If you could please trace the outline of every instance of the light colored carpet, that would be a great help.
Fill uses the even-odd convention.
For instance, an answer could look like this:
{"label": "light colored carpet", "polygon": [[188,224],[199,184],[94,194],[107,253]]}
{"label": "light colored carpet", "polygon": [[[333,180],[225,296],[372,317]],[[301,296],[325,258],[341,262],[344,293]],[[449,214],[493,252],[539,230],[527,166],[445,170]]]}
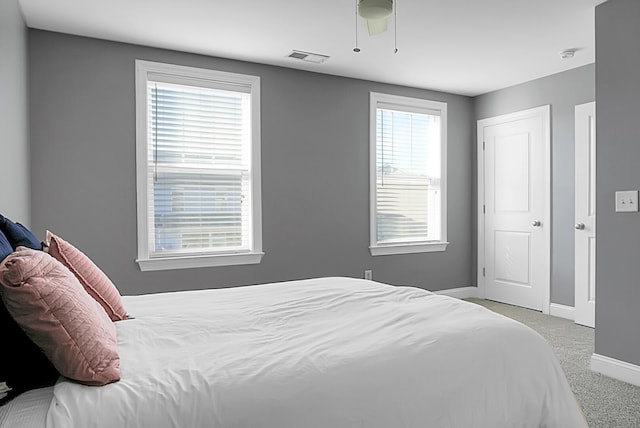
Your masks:
{"label": "light colored carpet", "polygon": [[569,320],[542,314],[532,310],[481,299],[466,299],[527,325],[537,331],[550,343],[585,414],[591,428],[640,428],[640,388],[590,371],[590,359],[594,349],[594,329],[578,325]]}

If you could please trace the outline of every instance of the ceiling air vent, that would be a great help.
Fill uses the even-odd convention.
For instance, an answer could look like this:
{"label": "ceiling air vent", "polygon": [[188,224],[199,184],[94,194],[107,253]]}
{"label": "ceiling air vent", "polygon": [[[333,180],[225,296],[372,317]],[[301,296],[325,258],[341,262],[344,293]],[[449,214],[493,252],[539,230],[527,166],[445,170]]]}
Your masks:
{"label": "ceiling air vent", "polygon": [[292,50],[287,56],[287,57],[304,61],[318,64],[322,63],[330,57],[330,56],[295,50]]}

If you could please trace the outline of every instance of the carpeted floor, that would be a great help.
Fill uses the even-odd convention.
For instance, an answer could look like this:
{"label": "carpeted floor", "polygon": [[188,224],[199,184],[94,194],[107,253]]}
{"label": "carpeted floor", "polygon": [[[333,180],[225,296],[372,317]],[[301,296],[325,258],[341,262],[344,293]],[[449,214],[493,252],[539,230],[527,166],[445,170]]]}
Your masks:
{"label": "carpeted floor", "polygon": [[552,346],[563,368],[576,397],[580,403],[587,418],[590,428],[640,428],[640,388],[590,371],[590,359],[594,349],[594,329],[578,325],[569,320],[542,314],[532,310],[481,299],[466,299],[468,300],[523,323],[540,333]]}

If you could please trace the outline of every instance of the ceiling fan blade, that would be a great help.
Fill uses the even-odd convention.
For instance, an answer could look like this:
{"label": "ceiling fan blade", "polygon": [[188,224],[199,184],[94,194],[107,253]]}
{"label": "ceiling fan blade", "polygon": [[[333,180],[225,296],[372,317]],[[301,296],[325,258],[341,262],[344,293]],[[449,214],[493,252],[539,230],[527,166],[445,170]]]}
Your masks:
{"label": "ceiling fan blade", "polygon": [[373,19],[367,19],[367,26],[369,35],[372,36],[378,35],[384,33],[387,29],[387,18]]}

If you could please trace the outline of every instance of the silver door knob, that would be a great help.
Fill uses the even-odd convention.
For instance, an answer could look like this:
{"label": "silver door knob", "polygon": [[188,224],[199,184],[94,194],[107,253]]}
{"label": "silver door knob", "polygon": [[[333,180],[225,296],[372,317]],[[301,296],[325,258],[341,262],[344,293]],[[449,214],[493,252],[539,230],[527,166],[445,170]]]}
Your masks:
{"label": "silver door knob", "polygon": [[541,225],[541,221],[533,221],[532,224],[532,226],[536,227],[540,227]]}
{"label": "silver door knob", "polygon": [[583,223],[576,223],[575,225],[575,229],[578,230],[584,230],[585,228],[585,224]]}

